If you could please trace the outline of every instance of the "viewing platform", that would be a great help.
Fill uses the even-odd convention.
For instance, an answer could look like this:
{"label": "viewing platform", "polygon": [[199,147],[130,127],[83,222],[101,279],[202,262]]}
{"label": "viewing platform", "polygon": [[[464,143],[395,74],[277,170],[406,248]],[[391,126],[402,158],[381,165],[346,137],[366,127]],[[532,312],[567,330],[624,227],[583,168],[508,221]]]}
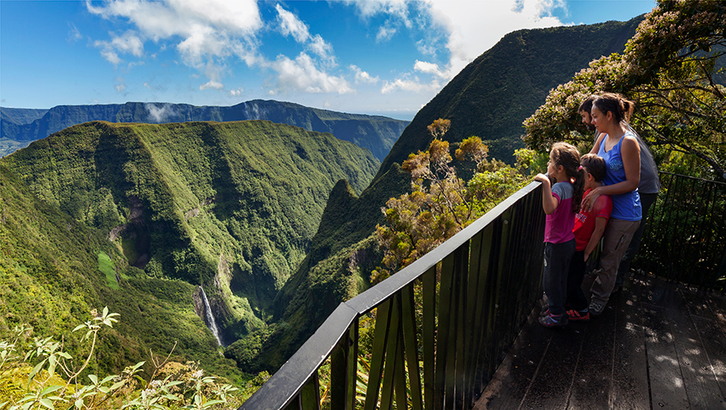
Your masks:
{"label": "viewing platform", "polygon": [[478,410],[487,409],[726,409],[726,298],[720,295],[709,294],[651,276],[636,276],[612,297],[603,314],[585,323],[571,323],[563,330],[546,329],[535,322],[537,311],[533,312],[510,352],[500,366],[474,408]]}
{"label": "viewing platform", "polygon": [[564,329],[547,329],[536,323],[542,296],[543,242],[545,219],[540,182],[532,182],[433,250],[367,291],[341,303],[288,361],[239,409],[251,409],[366,409],[611,409],[726,409],[726,226],[726,183],[661,172],[663,188],[649,216],[644,238],[633,267],[649,274],[632,278],[611,298],[603,314],[587,323],[572,323]]}

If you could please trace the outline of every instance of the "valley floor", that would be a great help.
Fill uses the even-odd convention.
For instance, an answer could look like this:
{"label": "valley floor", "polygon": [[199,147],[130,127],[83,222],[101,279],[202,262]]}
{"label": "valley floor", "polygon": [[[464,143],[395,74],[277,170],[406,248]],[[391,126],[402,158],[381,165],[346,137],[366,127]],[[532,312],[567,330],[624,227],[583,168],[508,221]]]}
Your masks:
{"label": "valley floor", "polygon": [[544,328],[535,322],[534,314],[476,405],[474,409],[603,409],[612,408],[635,409],[686,408],[726,409],[726,297],[697,291],[652,277],[637,276],[619,292],[613,295],[603,314],[587,323],[572,323],[560,331]]}

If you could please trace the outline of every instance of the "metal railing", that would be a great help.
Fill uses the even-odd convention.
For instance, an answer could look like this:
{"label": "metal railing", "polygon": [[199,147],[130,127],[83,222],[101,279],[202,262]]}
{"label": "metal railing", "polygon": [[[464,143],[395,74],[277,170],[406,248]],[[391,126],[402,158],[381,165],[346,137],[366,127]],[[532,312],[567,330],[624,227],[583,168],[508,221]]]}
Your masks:
{"label": "metal railing", "polygon": [[661,172],[662,189],[655,204],[649,214],[640,249],[633,263],[633,267],[669,279],[687,283],[701,287],[724,291],[726,287],[724,277],[726,277],[726,183],[707,180],[676,174]]}
{"label": "metal railing", "polygon": [[[335,410],[360,408],[369,409],[411,408],[418,409],[459,409],[472,407],[515,339],[542,293],[541,280],[545,215],[542,211],[540,182],[533,182],[501,203],[485,215],[435,249],[389,278],[339,306],[306,342],[240,409],[320,409],[319,369],[330,356],[330,408]],[[355,391],[359,381],[360,321],[375,315],[375,327],[366,378],[364,398]]]}

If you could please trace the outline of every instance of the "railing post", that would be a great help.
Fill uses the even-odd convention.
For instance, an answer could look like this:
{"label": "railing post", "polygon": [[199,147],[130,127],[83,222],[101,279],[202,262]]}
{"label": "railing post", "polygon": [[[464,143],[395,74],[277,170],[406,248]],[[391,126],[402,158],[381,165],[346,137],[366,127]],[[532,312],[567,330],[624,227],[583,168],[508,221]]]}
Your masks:
{"label": "railing post", "polygon": [[357,373],[357,333],[358,321],[356,320],[348,332],[345,333],[331,354],[331,408],[353,410]]}
{"label": "railing post", "polygon": [[401,355],[399,349],[401,344],[400,329],[400,292],[391,297],[390,318],[388,324],[388,338],[385,350],[385,364],[382,385],[380,410],[390,410],[393,406],[394,387],[396,387],[396,373],[401,371],[397,366],[400,360]]}
{"label": "railing post", "polygon": [[423,330],[422,334],[424,378],[424,409],[434,409],[435,374],[436,318],[436,266],[429,269],[422,277],[423,299]]}
{"label": "railing post", "polygon": [[391,300],[389,299],[378,306],[376,313],[376,324],[373,345],[373,349],[370,366],[370,370],[365,402],[365,410],[375,410],[377,406],[383,372],[383,367],[386,354],[386,346],[388,341],[389,333],[390,314]]}
{"label": "railing post", "polygon": [[303,410],[320,410],[320,405],[319,382],[318,372],[316,371],[306,384],[303,387],[300,393],[300,408]]}
{"label": "railing post", "polygon": [[412,403],[413,410],[423,410],[423,405],[422,388],[419,370],[418,355],[418,345],[416,337],[416,318],[413,285],[409,285],[402,290],[402,324],[404,347],[408,371]]}

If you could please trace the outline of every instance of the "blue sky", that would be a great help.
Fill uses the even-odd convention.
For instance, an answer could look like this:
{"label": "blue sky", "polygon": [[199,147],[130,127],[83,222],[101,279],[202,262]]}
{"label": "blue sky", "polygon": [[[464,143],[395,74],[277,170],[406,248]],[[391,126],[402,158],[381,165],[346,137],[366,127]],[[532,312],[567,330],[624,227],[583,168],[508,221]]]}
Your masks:
{"label": "blue sky", "polygon": [[107,104],[131,101],[184,103],[227,106],[254,99],[290,101],[309,106],[347,112],[387,115],[408,120],[466,65],[494,45],[504,34],[519,29],[595,23],[611,20],[626,21],[655,7],[655,0],[349,0],[323,1],[211,0],[16,1],[0,0],[0,107],[47,108],[57,105]]}

